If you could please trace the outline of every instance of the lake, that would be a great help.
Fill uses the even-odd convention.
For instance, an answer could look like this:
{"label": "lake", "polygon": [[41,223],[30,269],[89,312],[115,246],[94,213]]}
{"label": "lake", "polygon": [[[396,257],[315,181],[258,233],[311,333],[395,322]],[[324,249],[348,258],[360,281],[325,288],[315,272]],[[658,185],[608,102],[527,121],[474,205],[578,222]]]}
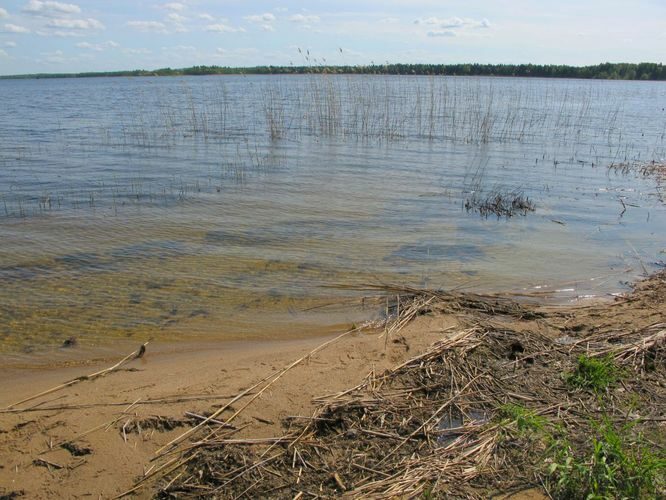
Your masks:
{"label": "lake", "polygon": [[[624,292],[628,283],[664,265],[666,223],[660,179],[640,173],[641,166],[666,158],[666,83],[463,77],[302,75],[298,76],[249,76],[0,80],[0,337],[4,360],[26,362],[51,353],[71,336],[84,346],[121,346],[120,340],[224,340],[275,339],[323,334],[382,314],[377,302],[361,303],[363,285],[386,283],[481,291],[547,292],[550,300],[566,302]],[[528,201],[534,210],[517,210],[513,217],[478,211],[500,199]]]}

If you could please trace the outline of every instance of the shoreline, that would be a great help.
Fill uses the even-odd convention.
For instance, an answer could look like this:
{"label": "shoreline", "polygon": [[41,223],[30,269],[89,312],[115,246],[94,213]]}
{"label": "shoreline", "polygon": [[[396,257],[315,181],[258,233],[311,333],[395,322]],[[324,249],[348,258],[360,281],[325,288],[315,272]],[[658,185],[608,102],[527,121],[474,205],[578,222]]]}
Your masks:
{"label": "shoreline", "polygon": [[[253,440],[284,435],[284,422],[306,420],[318,409],[314,398],[343,392],[371,376],[383,374],[429,350],[435,343],[488,320],[519,332],[543,329],[544,335],[555,332],[548,323],[561,322],[568,336],[586,335],[600,328],[636,328],[666,322],[666,273],[662,271],[636,284],[634,291],[619,299],[594,304],[550,307],[467,293],[452,294],[450,306],[410,314],[411,309],[396,313],[399,330],[390,325],[331,336],[285,341],[218,343],[184,349],[182,345],[161,346],[149,344],[145,355],[100,378],[85,381],[7,411],[6,407],[65,381],[96,372],[113,364],[104,360],[57,369],[36,370],[0,392],[0,458],[0,495],[46,498],[95,494],[110,498],[132,489],[142,477],[148,479],[132,494],[138,498],[150,498],[170,481],[177,486],[179,478],[150,476],[157,450],[200,425],[207,415],[214,414],[231,401],[234,413],[239,412],[229,431],[236,438]],[[245,399],[237,397],[262,379],[282,374],[268,388],[249,391]],[[546,311],[556,319],[530,319],[530,313]],[[226,420],[232,415],[226,410],[213,420]],[[514,307],[529,313],[511,316]],[[478,309],[479,304],[491,305],[491,310]]]}
{"label": "shoreline", "polygon": [[[130,339],[110,337],[91,343],[76,339],[73,345],[45,348],[36,352],[8,352],[0,353],[0,383],[6,379],[5,372],[45,372],[71,368],[109,364],[131,351],[144,342],[149,342],[151,353],[159,356],[177,353],[195,353],[199,351],[226,349],[237,350],[251,350],[258,346],[323,339],[336,335],[349,325],[333,324],[319,327],[303,328],[298,333],[277,338],[251,337],[247,339],[216,339],[212,334],[179,340],[172,337],[162,339],[138,337]],[[317,331],[306,335],[306,331]],[[69,338],[62,341],[68,342]]]}
{"label": "shoreline", "polygon": [[[236,333],[230,339],[219,338],[219,334],[211,334],[212,327],[203,328],[207,333],[186,336],[180,339],[172,333],[162,339],[152,336],[99,338],[90,340],[84,338],[62,338],[63,346],[50,345],[40,348],[0,352],[0,383],[10,380],[12,374],[39,372],[51,372],[81,366],[101,366],[105,363],[110,363],[147,341],[151,343],[150,351],[154,354],[167,354],[173,352],[194,352],[202,350],[228,348],[235,349],[250,349],[276,343],[325,340],[340,333],[357,324],[380,321],[384,313],[383,296],[374,294],[354,299],[349,297],[337,303],[328,301],[325,307],[334,308],[333,316],[337,321],[333,323],[309,324],[299,323],[295,331],[288,323],[282,322],[273,330],[278,334],[271,337],[254,333],[247,338],[242,338]],[[559,308],[575,308],[598,303],[610,302],[631,292],[633,285],[628,281],[620,281],[615,291],[604,291],[600,293],[577,293],[582,284],[606,280],[610,276],[620,277],[629,272],[637,284],[646,278],[645,274],[636,279],[638,275],[631,269],[614,275],[573,280],[498,291],[479,291],[476,286],[456,286],[454,290],[475,290],[468,292],[499,296],[544,307]],[[340,316],[344,310],[349,312],[347,321],[341,321]],[[378,286],[368,288],[371,292],[382,287]],[[367,304],[377,302],[374,307]],[[366,311],[362,316],[359,311]]]}
{"label": "shoreline", "polygon": [[662,81],[666,79],[663,75],[663,65],[659,63],[606,63],[579,66],[543,64],[480,64],[476,63],[434,64],[402,63],[359,65],[314,65],[286,66],[282,65],[272,66],[231,67],[225,66],[197,66],[176,69],[166,68],[151,70],[127,70],[96,72],[58,73],[39,73],[0,75],[0,79],[14,80],[20,79],[72,78],[117,77],[205,76],[254,75],[276,75],[285,76],[297,74],[322,75],[353,75],[360,74],[369,75],[412,76],[469,76],[571,79],[627,80],[636,81]]}

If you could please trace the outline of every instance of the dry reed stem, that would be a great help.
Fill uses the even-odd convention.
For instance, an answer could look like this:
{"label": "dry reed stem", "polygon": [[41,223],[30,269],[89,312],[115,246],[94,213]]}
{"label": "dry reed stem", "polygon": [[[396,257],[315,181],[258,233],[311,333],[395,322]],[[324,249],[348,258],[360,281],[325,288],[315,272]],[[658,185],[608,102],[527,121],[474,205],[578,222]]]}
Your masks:
{"label": "dry reed stem", "polygon": [[132,403],[126,401],[116,402],[111,401],[99,403],[85,403],[68,405],[48,406],[38,406],[26,408],[10,408],[0,409],[0,414],[15,413],[59,411],[66,410],[78,410],[102,407],[106,407],[125,406],[129,404],[140,405],[157,405],[196,401],[205,401],[217,399],[227,399],[234,396],[226,395],[208,395],[206,396],[176,396],[153,399],[139,400]]}
{"label": "dry reed stem", "polygon": [[127,362],[140,357],[145,353],[146,346],[150,342],[146,342],[138,349],[129,354],[114,365],[110,367],[88,375],[79,377],[32,396],[10,405],[5,408],[5,410],[11,409],[18,405],[25,403],[74,385],[82,381],[93,380],[99,377],[101,377],[116,370]]}
{"label": "dry reed stem", "polygon": [[271,374],[258,382],[249,388],[243,391],[229,402],[201,422],[196,426],[177,437],[156,451],[155,454],[159,455],[165,450],[181,441],[190,435],[198,431],[211,420],[216,418],[226,410],[229,406],[243,397],[273,377],[273,379],[269,382],[244,405],[225,421],[227,425],[233,420],[253,402],[265,392],[270,387],[289,371],[325,348],[345,337],[360,330],[360,328],[355,328],[343,333],[332,339],[318,346],[307,354],[296,360],[282,369],[276,374]]}

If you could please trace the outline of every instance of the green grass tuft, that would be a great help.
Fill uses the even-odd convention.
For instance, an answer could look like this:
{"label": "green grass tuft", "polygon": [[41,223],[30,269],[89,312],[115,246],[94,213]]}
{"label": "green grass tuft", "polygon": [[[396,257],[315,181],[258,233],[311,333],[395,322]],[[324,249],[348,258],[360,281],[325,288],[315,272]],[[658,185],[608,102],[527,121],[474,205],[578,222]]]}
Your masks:
{"label": "green grass tuft", "polygon": [[593,358],[582,355],[578,358],[578,362],[574,371],[566,375],[566,381],[570,387],[578,389],[591,390],[595,392],[602,392],[617,382],[621,376],[621,371],[615,364],[611,357],[597,358]]}
{"label": "green grass tuft", "polygon": [[500,407],[500,417],[505,420],[511,422],[515,422],[519,432],[533,431],[534,432],[543,431],[549,422],[543,417],[538,415],[533,411],[526,408],[520,405],[509,403]]}

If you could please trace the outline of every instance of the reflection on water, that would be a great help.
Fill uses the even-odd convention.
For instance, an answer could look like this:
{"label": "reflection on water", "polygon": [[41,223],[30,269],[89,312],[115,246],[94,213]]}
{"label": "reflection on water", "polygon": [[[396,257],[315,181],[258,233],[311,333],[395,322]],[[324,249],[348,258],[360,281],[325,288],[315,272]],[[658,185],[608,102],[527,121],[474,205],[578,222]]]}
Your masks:
{"label": "reflection on water", "polygon": [[[356,294],[335,286],[396,281],[425,286],[482,290],[560,290],[559,299],[613,293],[664,258],[666,219],[656,180],[607,170],[609,164],[666,158],[666,87],[663,83],[464,78],[303,76],[299,77],[224,77],[0,81],[0,336],[5,353],[53,348],[72,335],[85,344],[106,344],[112,339],[279,338],[317,333],[369,317],[377,311],[347,306]],[[464,201],[474,194],[519,191],[537,204],[535,213],[509,218],[481,217],[464,209]]]}

